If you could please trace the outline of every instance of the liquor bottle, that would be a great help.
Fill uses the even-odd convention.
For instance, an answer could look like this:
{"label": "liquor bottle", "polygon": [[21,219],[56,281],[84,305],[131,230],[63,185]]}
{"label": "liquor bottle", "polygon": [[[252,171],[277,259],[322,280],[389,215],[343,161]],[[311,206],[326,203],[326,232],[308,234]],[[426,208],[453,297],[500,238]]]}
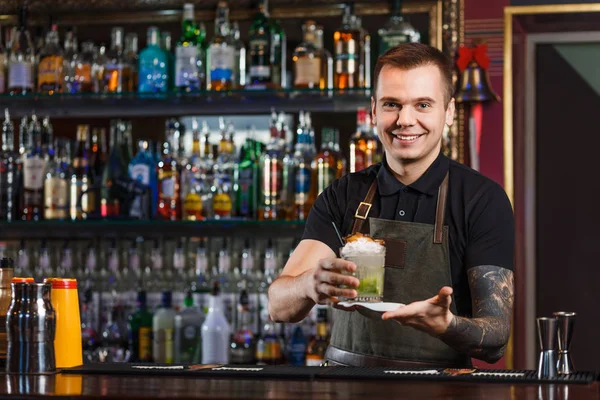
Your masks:
{"label": "liquor bottle", "polygon": [[21,239],[20,246],[17,255],[15,266],[15,276],[32,276],[31,261],[29,253],[25,239]]}
{"label": "liquor bottle", "polygon": [[281,219],[292,220],[294,215],[294,208],[295,200],[294,196],[295,190],[295,184],[293,156],[294,135],[293,133],[289,134],[290,131],[285,120],[285,114],[281,111],[278,116],[278,120],[277,124],[281,139],[283,148],[283,179],[280,203],[281,201],[282,210]]}
{"label": "liquor bottle", "polygon": [[241,150],[241,156],[239,162],[235,164],[234,179],[234,189],[236,196],[236,216],[251,219],[255,219],[256,213],[256,209],[258,198],[258,177],[259,173],[258,166],[258,158],[261,154],[257,154],[257,143],[254,137],[254,133],[252,130],[248,136],[244,145]]}
{"label": "liquor bottle", "polygon": [[153,329],[153,315],[148,309],[146,292],[142,290],[137,293],[137,308],[135,312],[129,316],[128,320],[129,342],[129,348],[131,352],[131,362],[151,362],[153,353],[152,331]]}
{"label": "liquor bottle", "polygon": [[52,262],[49,250],[45,239],[43,239],[40,247],[38,261],[36,266],[34,272],[35,279],[39,282],[43,281],[43,279],[48,278],[53,276],[53,269],[51,265]]}
{"label": "liquor bottle", "polygon": [[324,33],[322,25],[317,25],[315,32],[315,46],[319,52],[321,60],[321,68],[320,83],[319,87],[323,90],[324,89],[333,89],[334,85],[334,63],[333,58],[331,54],[324,46]]}
{"label": "liquor bottle", "polygon": [[126,91],[132,93],[136,91],[138,87],[138,66],[139,62],[138,58],[138,37],[137,33],[131,32],[126,35],[125,40],[124,55],[126,64],[130,67],[130,79],[127,86]]}
{"label": "liquor bottle", "polygon": [[249,86],[255,88],[262,88],[273,87],[272,65],[271,64],[272,59],[271,55],[273,38],[271,32],[272,27],[270,22],[268,8],[268,0],[261,0],[259,4],[259,8],[258,12],[255,16],[249,31]]}
{"label": "liquor bottle", "polygon": [[167,54],[159,47],[159,29],[153,26],[147,29],[147,47],[143,49],[139,56],[139,82],[138,91],[141,93],[166,93],[168,89],[169,75]]}
{"label": "liquor bottle", "polygon": [[41,127],[36,115],[33,115],[27,133],[29,138],[28,142],[31,146],[23,160],[23,188],[20,212],[22,220],[42,220],[44,211],[44,177],[47,165],[47,161],[44,157],[41,147]]}
{"label": "liquor bottle", "polygon": [[243,88],[246,86],[247,72],[247,66],[246,68],[247,59],[246,48],[244,42],[240,38],[240,34],[241,36],[239,25],[237,21],[232,23],[231,35],[232,39],[235,50],[235,55],[234,57],[235,61],[233,74],[234,76],[234,88]]}
{"label": "liquor bottle", "polygon": [[127,165],[124,164],[121,154],[121,139],[120,132],[117,121],[111,121],[110,136],[110,151],[107,162],[102,175],[101,198],[101,217],[114,217],[120,215],[121,207],[121,198],[116,183],[119,178],[127,174]]}
{"label": "liquor bottle", "polygon": [[40,52],[37,80],[39,93],[51,95],[57,93],[61,93],[63,89],[64,83],[63,69],[64,55],[60,47],[59,42],[58,29],[56,25],[52,25],[51,30],[47,33],[45,45]]}
{"label": "liquor bottle", "polygon": [[92,361],[94,356],[94,352],[98,346],[99,336],[96,329],[98,329],[96,316],[93,299],[93,292],[87,289],[82,292],[81,311],[81,326],[82,346],[84,362]]}
{"label": "liquor bottle", "polygon": [[218,279],[221,296],[223,303],[223,311],[228,322],[233,325],[235,323],[234,314],[236,300],[235,297],[235,289],[237,285],[236,278],[232,270],[231,263],[231,254],[228,247],[228,237],[223,237],[223,243],[218,255]]}
{"label": "liquor bottle", "polygon": [[123,49],[124,33],[123,28],[119,27],[113,27],[111,35],[111,46],[110,50],[106,55],[106,61],[103,70],[102,92],[107,93],[123,93],[127,91],[131,84],[132,72],[131,66],[127,62]]}
{"label": "liquor bottle", "polygon": [[214,169],[214,183],[211,190],[213,191],[212,200],[212,207],[213,217],[217,219],[230,218],[234,209],[233,198],[233,174],[235,162],[233,137],[234,133],[234,129],[233,124],[229,121],[226,126],[223,118],[220,118],[221,134],[221,139],[219,143],[219,152]]}
{"label": "liquor bottle", "polygon": [[235,66],[235,48],[230,34],[229,11],[227,2],[219,0],[215,19],[215,35],[208,48],[207,67],[207,90],[222,91],[232,89],[235,81],[233,74]]}
{"label": "liquor bottle", "polygon": [[219,284],[215,282],[212,289],[209,301],[209,311],[202,325],[202,364],[229,364],[229,342],[231,330],[230,326],[223,312],[223,304],[220,294]]}
{"label": "liquor bottle", "polygon": [[350,149],[349,168],[351,173],[360,171],[376,163],[376,156],[378,144],[377,139],[372,133],[370,119],[370,117],[367,113],[366,109],[361,107],[357,111],[357,132],[350,138]]}
{"label": "liquor bottle", "polygon": [[89,159],[89,161],[91,172],[94,176],[94,182],[100,182],[103,172],[107,162],[107,153],[106,132],[104,128],[96,127],[92,129],[91,142],[91,149]]}
{"label": "liquor bottle", "polygon": [[334,34],[334,43],[335,71],[334,78],[335,82],[334,86],[338,89],[360,88],[362,84],[360,74],[361,64],[360,66],[361,57],[364,47],[364,31],[361,29],[359,20],[354,13],[354,6],[352,2],[345,6],[342,25]]}
{"label": "liquor bottle", "polygon": [[4,43],[2,36],[2,30],[0,26],[0,94],[4,94],[7,89],[7,75],[6,77],[7,69],[7,58],[8,54],[6,49]]}
{"label": "liquor bottle", "polygon": [[201,168],[202,164],[200,144],[201,140],[197,120],[194,118],[192,122],[192,153],[185,167],[182,171],[181,181],[183,197],[182,220],[194,221],[203,219],[203,207],[201,195],[203,182],[201,175]]}
{"label": "liquor bottle", "polygon": [[242,252],[241,261],[240,275],[237,286],[240,293],[244,290],[246,290],[248,294],[248,302],[247,306],[249,315],[248,318],[248,324],[253,332],[259,332],[259,318],[256,318],[259,310],[258,288],[259,280],[258,273],[255,269],[255,264],[254,253],[252,249],[250,239],[246,238]]}
{"label": "liquor bottle", "polygon": [[258,220],[274,220],[283,219],[283,209],[281,201],[281,196],[284,189],[283,183],[283,168],[284,142],[281,137],[278,127],[278,115],[273,110],[270,125],[270,140],[267,145],[265,150],[260,159],[260,199],[258,207]]}
{"label": "liquor bottle", "polygon": [[421,38],[420,34],[406,19],[402,12],[402,0],[392,0],[392,5],[391,16],[383,28],[378,29],[379,41],[379,45],[378,54],[381,55],[391,48],[403,43],[416,42],[420,42]]}
{"label": "liquor bottle", "polygon": [[34,69],[36,57],[36,52],[26,25],[27,21],[27,10],[26,5],[19,6],[19,26],[12,29],[8,63],[8,93],[12,95],[32,93],[34,87]]}
{"label": "liquor bottle", "polygon": [[[147,186],[151,194],[150,211],[150,216],[153,217],[157,209],[158,199],[158,180],[155,160],[153,155],[149,152],[149,142],[141,139],[138,143],[138,151],[136,155],[129,165],[129,176],[140,183]],[[129,212],[130,216],[137,217],[147,216],[148,210],[144,210],[144,202],[141,196],[136,196],[132,204]]]}
{"label": "liquor bottle", "polygon": [[132,126],[130,121],[121,121],[118,125],[121,132],[121,155],[124,163],[127,167],[133,158],[133,149]]}
{"label": "liquor bottle", "polygon": [[277,334],[274,322],[270,321],[267,321],[263,329],[262,334],[257,342],[256,349],[256,358],[257,364],[276,365],[281,364],[282,360],[282,353],[281,344]]}
{"label": "liquor bottle", "polygon": [[196,250],[195,263],[191,285],[191,289],[193,294],[194,303],[197,309],[207,313],[208,298],[211,288],[210,284],[211,280],[211,275],[206,247],[206,239],[202,238],[199,242]]}
{"label": "liquor bottle", "polygon": [[175,309],[177,310],[181,309],[184,303],[188,281],[187,266],[187,260],[185,248],[185,237],[180,237],[173,252],[172,262],[173,270],[173,276],[170,283],[171,290],[173,294],[173,304]]}
{"label": "liquor bottle", "polygon": [[328,332],[328,312],[327,308],[318,308],[317,313],[317,335],[308,343],[306,354],[306,366],[320,366],[325,360],[325,352],[328,346],[329,341]]}
{"label": "liquor bottle", "polygon": [[47,160],[54,158],[55,152],[53,145],[54,145],[54,141],[53,128],[49,116],[45,116],[42,121],[40,128],[41,132],[41,148],[43,156]]}
{"label": "liquor bottle", "polygon": [[175,315],[175,363],[185,363],[196,364],[200,363],[202,359],[201,355],[202,347],[202,325],[204,321],[204,314],[194,307],[193,297],[191,292],[187,292],[184,301],[184,309]]}
{"label": "liquor bottle", "polygon": [[294,88],[316,88],[325,89],[333,87],[333,60],[329,52],[323,48],[323,29],[313,21],[309,20],[302,26],[304,41],[296,48],[292,59],[294,63]]}
{"label": "liquor bottle", "polygon": [[165,291],[162,295],[162,305],[156,312],[153,317],[153,349],[152,353],[154,362],[161,363],[167,363],[169,364],[174,362],[174,347],[173,349],[174,341],[174,321],[176,312],[172,307],[172,297],[171,292]]}
{"label": "liquor bottle", "polygon": [[12,221],[16,219],[17,203],[17,179],[18,175],[17,171],[18,165],[17,161],[18,155],[14,150],[14,126],[11,120],[8,109],[5,109],[5,119],[2,125],[0,156],[0,221]]}
{"label": "liquor bottle", "polygon": [[63,47],[64,48],[62,72],[63,78],[63,93],[78,93],[75,89],[75,69],[79,55],[77,49],[77,40],[74,35],[73,28],[69,28],[66,32]]}
{"label": "liquor bottle", "polygon": [[307,345],[305,336],[301,326],[296,326],[294,330],[293,334],[289,342],[289,361],[291,365],[302,366],[306,364],[306,351]]}
{"label": "liquor bottle", "polygon": [[204,60],[205,54],[198,40],[198,33],[196,30],[194,11],[194,5],[187,2],[184,6],[182,25],[182,35],[176,46],[175,53],[175,90],[182,92],[195,92],[204,88]]}
{"label": "liquor bottle", "polygon": [[173,90],[174,85],[175,74],[174,67],[175,63],[173,54],[172,53],[172,37],[170,32],[166,31],[162,31],[160,39],[160,47],[162,51],[163,51],[167,58],[167,74],[168,78],[167,85],[167,91]]}
{"label": "liquor bottle", "polygon": [[180,207],[179,175],[177,162],[171,151],[170,137],[163,144],[163,153],[161,161],[158,164],[158,198],[157,217],[164,220],[170,220],[174,221],[179,219],[178,210]]}
{"label": "liquor bottle", "polygon": [[69,181],[71,176],[70,171],[71,160],[70,151],[67,140],[57,137],[55,146],[56,148],[56,157],[48,163],[48,167],[44,183],[44,217],[49,220],[56,219],[64,220],[68,218],[70,214],[69,203]]}
{"label": "liquor bottle", "polygon": [[87,219],[88,213],[93,212],[94,201],[92,192],[87,192],[92,185],[92,176],[90,171],[89,158],[89,125],[79,125],[77,128],[77,137],[76,145],[73,157],[73,164],[72,173],[70,179],[70,216],[72,220]]}
{"label": "liquor bottle", "polygon": [[331,128],[324,127],[322,131],[321,151],[317,156],[315,160],[315,165],[314,176],[316,183],[314,187],[317,191],[316,196],[320,195],[322,191],[337,179],[341,178],[345,174],[346,166],[346,162],[339,148],[338,135],[338,131]]}
{"label": "liquor bottle", "polygon": [[151,265],[152,279],[145,285],[148,292],[148,301],[150,309],[154,309],[158,308],[161,302],[161,295],[162,291],[167,290],[167,284],[170,277],[166,270],[163,261],[162,249],[159,240],[155,238],[153,249],[152,247],[150,258]]}
{"label": "liquor bottle", "polygon": [[314,153],[310,135],[309,126],[304,114],[301,110],[300,115],[300,121],[297,133],[297,141],[294,149],[293,162],[293,178],[295,183],[294,196],[294,220],[306,220],[309,212],[314,202],[314,191],[313,186],[315,183],[312,178],[314,167]]}
{"label": "liquor bottle", "polygon": [[61,277],[64,276],[72,276],[73,270],[73,253],[68,240],[65,240],[60,256],[59,261],[56,265],[57,265],[55,276]]}
{"label": "liquor bottle", "polygon": [[82,43],[82,47],[81,51],[77,56],[74,63],[73,79],[71,83],[71,93],[92,93],[98,85],[96,81],[96,75],[94,72],[96,53],[93,42],[87,41]]}
{"label": "liquor bottle", "polygon": [[288,87],[287,76],[287,38],[285,32],[279,23],[275,20],[271,20],[271,41],[272,39],[271,50],[272,80],[274,86],[278,88],[284,88]]}
{"label": "liquor bottle", "polygon": [[246,289],[242,289],[239,297],[237,317],[237,327],[230,343],[230,363],[233,364],[250,365],[255,363],[256,345],[253,332],[251,328],[251,312],[249,306],[249,296]]}

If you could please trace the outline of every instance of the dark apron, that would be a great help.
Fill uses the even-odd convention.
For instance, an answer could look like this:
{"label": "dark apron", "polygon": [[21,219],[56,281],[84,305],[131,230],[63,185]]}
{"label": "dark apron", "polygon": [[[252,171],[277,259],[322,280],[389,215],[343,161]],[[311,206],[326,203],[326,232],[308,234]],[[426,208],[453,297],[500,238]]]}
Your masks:
{"label": "dark apron", "polygon": [[[412,302],[425,300],[436,295],[443,286],[452,286],[449,257],[448,234],[448,226],[443,226],[448,188],[448,173],[438,191],[435,225],[369,218],[368,223],[363,230],[377,187],[376,180],[371,186],[365,199],[359,206],[356,212],[352,233],[358,232],[369,233],[372,237],[385,240],[386,249],[384,291],[384,301],[408,304]],[[330,343],[325,356],[329,365],[421,367],[470,367],[471,362],[469,357],[456,351],[438,339],[410,327],[402,326],[394,321],[381,321],[381,314],[373,312],[371,319],[358,312],[348,312],[334,309],[334,322]],[[450,310],[456,315],[456,308],[454,300]]]}

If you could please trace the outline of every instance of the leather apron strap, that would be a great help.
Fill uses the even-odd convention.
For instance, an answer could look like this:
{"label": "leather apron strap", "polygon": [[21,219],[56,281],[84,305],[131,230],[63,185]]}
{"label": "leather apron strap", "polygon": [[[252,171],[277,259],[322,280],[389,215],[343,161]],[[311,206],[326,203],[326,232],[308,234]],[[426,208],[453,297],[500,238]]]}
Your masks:
{"label": "leather apron strap", "polygon": [[[443,240],[443,234],[445,211],[447,201],[449,173],[447,172],[444,179],[439,188],[438,193],[438,199],[436,208],[436,212],[433,243],[441,244]],[[374,200],[374,196],[377,190],[377,180],[375,179],[371,185],[364,200],[359,205],[355,213],[353,226],[351,233],[361,232],[364,223],[367,219]]]}

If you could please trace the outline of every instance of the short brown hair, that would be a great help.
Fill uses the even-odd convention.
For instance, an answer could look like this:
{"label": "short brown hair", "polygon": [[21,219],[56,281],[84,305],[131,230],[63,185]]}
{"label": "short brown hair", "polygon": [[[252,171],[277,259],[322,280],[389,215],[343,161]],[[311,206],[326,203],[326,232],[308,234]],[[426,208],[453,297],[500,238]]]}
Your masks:
{"label": "short brown hair", "polygon": [[375,66],[373,78],[373,93],[377,87],[378,78],[382,69],[386,65],[403,69],[411,69],[428,65],[434,65],[438,67],[440,71],[445,85],[444,96],[445,106],[447,106],[454,94],[453,76],[453,70],[454,66],[452,60],[438,49],[429,45],[418,43],[405,43],[393,47],[388,50],[378,58]]}

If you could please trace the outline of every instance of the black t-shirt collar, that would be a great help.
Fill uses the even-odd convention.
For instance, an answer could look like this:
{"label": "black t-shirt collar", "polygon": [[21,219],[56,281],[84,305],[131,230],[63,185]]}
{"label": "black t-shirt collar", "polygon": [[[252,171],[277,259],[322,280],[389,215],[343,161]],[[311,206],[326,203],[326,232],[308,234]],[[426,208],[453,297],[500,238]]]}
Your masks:
{"label": "black t-shirt collar", "polygon": [[449,159],[440,152],[438,156],[422,176],[409,186],[405,185],[396,178],[390,170],[384,155],[381,168],[379,170],[377,175],[378,191],[381,196],[387,196],[392,195],[405,188],[410,188],[424,194],[431,195],[437,194],[439,188],[449,168]]}

